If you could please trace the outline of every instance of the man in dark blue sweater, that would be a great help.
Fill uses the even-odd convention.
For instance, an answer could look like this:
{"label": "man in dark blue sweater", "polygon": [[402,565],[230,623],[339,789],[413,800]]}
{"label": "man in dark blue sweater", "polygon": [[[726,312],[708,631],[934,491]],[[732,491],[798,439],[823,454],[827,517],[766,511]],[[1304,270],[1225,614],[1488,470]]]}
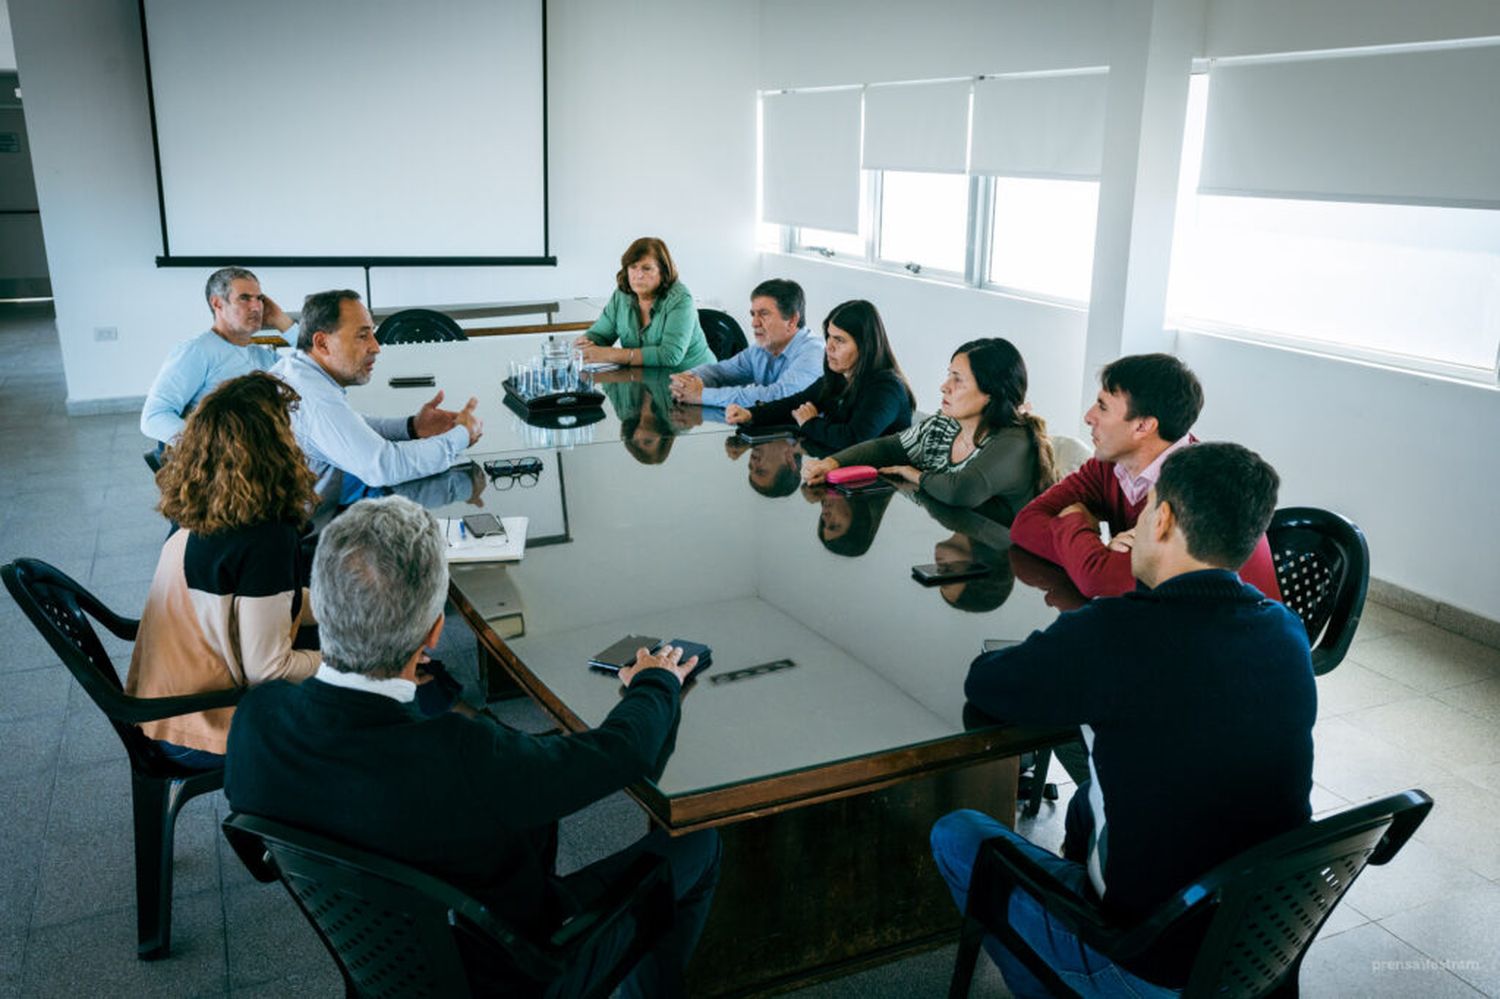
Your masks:
{"label": "man in dark blue sweater", "polygon": [[[994,819],[974,811],[953,812],[934,825],[934,854],[959,906],[963,908],[979,843],[999,835],[1018,842],[1070,887],[1125,918],[1141,916],[1219,862],[1308,820],[1316,697],[1305,628],[1293,613],[1237,578],[1232,568],[1243,564],[1265,530],[1275,507],[1279,477],[1260,457],[1238,445],[1209,443],[1182,450],[1169,457],[1138,521],[1131,567],[1141,586],[1123,597],[1096,599],[1018,645],[981,656],[971,665],[966,696],[984,712],[1009,722],[1080,726],[1089,752],[1090,780],[1080,785],[1069,806],[1063,859],[1027,842]],[[1197,940],[1176,940],[1123,968],[1111,963],[1052,920],[1031,896],[1016,890],[1008,903],[1008,921],[1070,986],[1085,996],[1168,996],[1184,984]],[[1048,995],[1034,976],[991,937],[985,944],[1016,996]]]}
{"label": "man in dark blue sweater", "polygon": [[[439,639],[448,584],[444,542],[431,515],[406,499],[394,497],[358,502],[322,532],[313,568],[311,602],[319,623],[323,664],[300,686],[277,680],[252,689],[239,703],[229,732],[225,790],[232,808],[296,825],[411,864],[466,891],[510,923],[534,933],[548,933],[603,894],[641,852],[655,853],[669,860],[677,903],[675,922],[620,987],[626,997],[682,996],[684,966],[702,929],[717,880],[720,841],[712,830],[671,839],[658,829],[627,849],[566,876],[556,875],[557,820],[634,782],[659,776],[675,742],[682,684],[696,662],[670,646],[654,657],[641,650],[634,665],[621,671],[622,699],[596,729],[571,735],[531,736],[488,721],[453,714],[426,719],[412,708],[422,653]],[[629,921],[614,929],[550,995],[578,995],[607,971],[631,940]],[[465,955],[474,994],[512,994],[515,973],[484,955]]]}

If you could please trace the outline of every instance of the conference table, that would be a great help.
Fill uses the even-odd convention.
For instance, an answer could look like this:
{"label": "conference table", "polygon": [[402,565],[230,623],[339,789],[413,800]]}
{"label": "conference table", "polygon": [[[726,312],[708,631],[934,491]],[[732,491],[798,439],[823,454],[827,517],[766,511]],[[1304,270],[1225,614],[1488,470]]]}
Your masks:
{"label": "conference table", "polygon": [[[477,634],[486,664],[571,732],[598,725],[621,697],[617,678],[588,668],[588,659],[627,634],[697,641],[712,647],[712,665],[687,688],[675,750],[660,778],[629,788],[654,821],[674,834],[715,826],[725,839],[724,871],[710,921],[689,973],[693,995],[746,994],[841,973],[951,938],[959,919],[927,850],[927,833],[934,819],[956,807],[979,807],[1007,821],[1015,814],[1016,753],[1061,741],[1066,731],[1017,728],[966,717],[962,680],[985,638],[1019,640],[1056,617],[1039,590],[1013,585],[1005,527],[970,512],[941,507],[905,490],[859,499],[797,486],[800,447],[789,440],[746,446],[709,410],[664,404],[664,373],[620,372],[598,422],[571,428],[536,428],[498,401],[509,362],[536,354],[541,338],[511,337],[486,341],[387,347],[370,384],[349,393],[356,410],[381,415],[408,413],[435,391],[392,388],[389,377],[431,374],[453,404],[477,395],[486,431],[469,455],[479,462],[534,456],[541,473],[518,478],[454,472],[460,486],[433,501],[442,517],[483,510],[530,519],[527,550],[521,562],[454,565],[452,598]],[[976,557],[995,568],[986,578],[929,589],[911,578],[912,565]],[[642,423],[659,439],[654,447],[638,446]]]}

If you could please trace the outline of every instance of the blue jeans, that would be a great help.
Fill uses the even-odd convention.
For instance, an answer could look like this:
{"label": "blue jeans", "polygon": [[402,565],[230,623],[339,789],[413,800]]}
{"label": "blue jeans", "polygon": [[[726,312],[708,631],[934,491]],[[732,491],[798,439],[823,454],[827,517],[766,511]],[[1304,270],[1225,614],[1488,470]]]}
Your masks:
{"label": "blue jeans", "polygon": [[164,756],[172,762],[190,769],[205,771],[223,767],[225,763],[225,756],[207,751],[182,746],[163,740],[155,740],[156,744]]}
{"label": "blue jeans", "polygon": [[[1087,946],[1061,924],[1053,920],[1037,900],[1026,891],[1014,891],[1008,903],[1007,918],[1012,928],[1068,986],[1083,996],[1104,999],[1164,999],[1181,995],[1178,991],[1157,986],[1126,971]],[[1085,866],[1034,845],[989,816],[974,810],[959,810],[945,816],[935,824],[930,837],[934,858],[960,910],[966,910],[969,885],[980,845],[984,840],[1002,836],[1020,846],[1035,861],[1081,897],[1093,894]],[[1037,978],[994,937],[986,935],[982,945],[999,968],[1010,990],[1019,999],[1047,999],[1051,994]]]}

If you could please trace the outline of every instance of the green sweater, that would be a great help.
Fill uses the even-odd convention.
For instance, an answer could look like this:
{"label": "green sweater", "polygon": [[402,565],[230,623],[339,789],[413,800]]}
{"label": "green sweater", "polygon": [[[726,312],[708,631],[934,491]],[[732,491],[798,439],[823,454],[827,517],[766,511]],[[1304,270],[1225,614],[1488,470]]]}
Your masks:
{"label": "green sweater", "polygon": [[638,306],[632,294],[616,290],[599,318],[585,335],[597,344],[608,346],[618,342],[622,348],[640,349],[643,366],[685,369],[716,360],[707,345],[691,293],[678,281],[666,294],[653,303],[650,320],[644,331],[640,327]]}

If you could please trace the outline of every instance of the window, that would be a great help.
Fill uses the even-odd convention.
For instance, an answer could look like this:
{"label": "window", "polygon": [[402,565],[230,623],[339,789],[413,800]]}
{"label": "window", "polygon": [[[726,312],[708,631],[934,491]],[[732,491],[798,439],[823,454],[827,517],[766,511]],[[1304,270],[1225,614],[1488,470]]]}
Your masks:
{"label": "window", "polygon": [[1099,182],[998,177],[994,182],[990,254],[987,280],[990,284],[1070,300],[1085,301],[1089,300],[1099,191]]}
{"label": "window", "polygon": [[807,227],[798,227],[798,248],[830,256],[860,260],[864,259],[866,251],[866,242],[862,235],[837,232]]}
{"label": "window", "polygon": [[961,274],[965,271],[969,190],[969,178],[958,174],[884,171],[881,177],[879,258],[887,262]]}
{"label": "window", "polygon": [[1222,328],[1257,338],[1296,343],[1410,367],[1493,380],[1500,343],[1500,212],[1493,210],[1198,194],[1197,189],[1209,79],[1199,74],[1192,83],[1168,308],[1174,322],[1191,327]]}

